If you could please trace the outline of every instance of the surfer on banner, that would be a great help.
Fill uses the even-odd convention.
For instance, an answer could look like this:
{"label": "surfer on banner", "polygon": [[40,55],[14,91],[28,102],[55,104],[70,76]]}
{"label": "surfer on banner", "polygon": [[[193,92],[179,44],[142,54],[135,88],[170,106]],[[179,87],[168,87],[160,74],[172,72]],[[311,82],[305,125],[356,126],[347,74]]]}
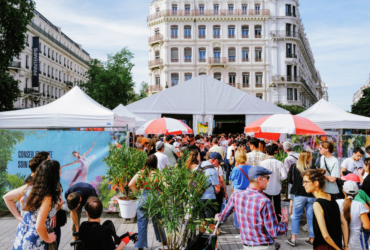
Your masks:
{"label": "surfer on banner", "polygon": [[61,166],[61,169],[68,166],[78,163],[80,164],[80,166],[74,169],[66,171],[61,174],[61,178],[68,182],[70,181],[71,182],[69,186],[70,188],[76,181],[85,182],[89,170],[89,166],[92,161],[92,160],[96,159],[95,155],[89,156],[91,157],[86,157],[90,152],[96,143],[94,142],[89,150],[81,156],[79,152],[78,151],[74,151],[73,150],[72,155],[77,158],[74,162]]}

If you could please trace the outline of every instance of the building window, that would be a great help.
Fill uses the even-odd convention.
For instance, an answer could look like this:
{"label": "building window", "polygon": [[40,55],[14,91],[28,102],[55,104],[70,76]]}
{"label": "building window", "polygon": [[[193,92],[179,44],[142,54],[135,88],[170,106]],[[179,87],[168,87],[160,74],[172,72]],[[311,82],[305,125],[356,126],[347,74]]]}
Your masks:
{"label": "building window", "polygon": [[256,4],[255,7],[255,13],[256,15],[260,15],[260,4]]}
{"label": "building window", "polygon": [[229,15],[233,15],[234,5],[233,4],[229,4],[228,7],[228,13]]}
{"label": "building window", "polygon": [[54,60],[54,51],[52,51],[52,60]]}
{"label": "building window", "polygon": [[52,75],[53,80],[54,78],[54,69],[53,67],[51,71]]}
{"label": "building window", "polygon": [[228,27],[228,38],[235,38],[235,27],[236,26],[232,25]]}
{"label": "building window", "polygon": [[184,29],[184,38],[189,39],[191,38],[191,26],[185,26]]}
{"label": "building window", "polygon": [[43,73],[45,76],[46,72],[46,65],[44,63],[43,68]]}
{"label": "building window", "polygon": [[262,27],[258,25],[259,26],[255,26],[255,38],[261,38],[262,36]]}
{"label": "building window", "polygon": [[29,69],[29,56],[26,56],[26,68]]}
{"label": "building window", "polygon": [[220,38],[220,26],[214,26],[213,29],[213,37],[216,38]]}
{"label": "building window", "polygon": [[160,34],[159,29],[158,27],[156,30],[155,28],[155,35],[159,35]]}
{"label": "building window", "polygon": [[294,6],[292,6],[293,13],[292,13],[295,18],[296,16],[296,7]]}
{"label": "building window", "polygon": [[204,39],[206,36],[206,26],[199,26],[198,30],[199,28],[199,37],[200,39]]}
{"label": "building window", "polygon": [[155,51],[155,59],[160,59],[160,51]]}
{"label": "building window", "polygon": [[249,60],[249,48],[242,48],[242,61],[244,62],[248,62]]}
{"label": "building window", "polygon": [[179,76],[176,72],[176,74],[171,74],[171,82],[172,86],[178,85],[179,80]]}
{"label": "building window", "polygon": [[29,41],[28,43],[29,39],[29,35],[26,35],[26,40],[25,38],[26,46],[29,46]]}
{"label": "building window", "polygon": [[171,26],[171,38],[175,39],[178,38],[178,26]]}
{"label": "building window", "polygon": [[28,108],[28,99],[26,97],[25,102],[25,108]]}
{"label": "building window", "polygon": [[199,7],[199,15],[204,15],[204,4],[200,4]]}
{"label": "building window", "polygon": [[297,101],[298,99],[298,93],[296,88],[287,88],[287,100],[292,101]]}
{"label": "building window", "polygon": [[177,15],[177,6],[178,5],[174,4],[172,6],[172,15]]}
{"label": "building window", "polygon": [[235,62],[236,60],[236,52],[235,48],[229,48],[228,53],[228,61],[231,62]]}
{"label": "building window", "polygon": [[263,94],[262,93],[258,93],[257,92],[256,97],[262,100],[263,98]]}
{"label": "building window", "polygon": [[48,58],[50,58],[50,48],[48,48]]}
{"label": "building window", "polygon": [[46,56],[46,46],[44,44],[44,56]]}
{"label": "building window", "polygon": [[214,78],[220,81],[221,81],[221,73],[214,73]]}
{"label": "building window", "polygon": [[242,74],[243,82],[243,88],[245,88],[249,87],[249,73],[244,73]]}
{"label": "building window", "polygon": [[242,38],[248,38],[249,36],[249,26],[242,26]]}
{"label": "building window", "polygon": [[262,80],[263,74],[261,72],[257,72],[255,76],[256,76],[256,87],[262,87]]}
{"label": "building window", "polygon": [[262,60],[262,48],[256,48],[255,51],[255,61],[257,62],[261,62]]}
{"label": "building window", "polygon": [[28,89],[28,78],[26,78],[25,83],[25,88]]}
{"label": "building window", "polygon": [[214,6],[214,15],[218,15],[219,13],[219,6],[220,5],[216,4]]}
{"label": "building window", "polygon": [[213,55],[214,53],[214,61],[215,63],[219,63],[220,62],[221,50],[220,48],[214,48]]}
{"label": "building window", "polygon": [[292,16],[292,11],[290,10],[292,10],[291,6],[292,7],[290,4],[286,4],[286,16]]}
{"label": "building window", "polygon": [[199,76],[203,75],[207,75],[206,74],[205,72],[201,72],[200,74],[199,72]]}
{"label": "building window", "polygon": [[200,48],[199,51],[199,62],[206,62],[206,49],[204,48]]}
{"label": "building window", "polygon": [[41,55],[42,51],[42,44],[40,42],[39,47],[39,52]]}
{"label": "building window", "polygon": [[48,72],[48,77],[50,77],[50,66],[48,66],[48,71],[47,74]]}
{"label": "building window", "polygon": [[59,81],[61,81],[61,71],[59,71]]}
{"label": "building window", "polygon": [[185,73],[185,81],[190,80],[192,78],[192,74],[190,73]]}
{"label": "building window", "polygon": [[172,48],[171,51],[171,62],[178,62],[178,48]]}
{"label": "building window", "polygon": [[185,5],[185,15],[190,15],[190,5],[186,4],[188,5]]}
{"label": "building window", "polygon": [[43,84],[43,96],[45,96],[45,93],[44,95],[45,91],[45,84]]}
{"label": "building window", "polygon": [[242,7],[242,15],[247,15],[248,9],[248,5],[247,4],[243,4]]}
{"label": "building window", "polygon": [[160,77],[161,76],[157,75],[155,77],[155,83],[156,85],[160,85]]}
{"label": "building window", "polygon": [[229,73],[229,83],[236,83],[236,74],[234,73]]}
{"label": "building window", "polygon": [[185,48],[184,50],[185,62],[191,62],[192,60],[192,52],[191,48]]}

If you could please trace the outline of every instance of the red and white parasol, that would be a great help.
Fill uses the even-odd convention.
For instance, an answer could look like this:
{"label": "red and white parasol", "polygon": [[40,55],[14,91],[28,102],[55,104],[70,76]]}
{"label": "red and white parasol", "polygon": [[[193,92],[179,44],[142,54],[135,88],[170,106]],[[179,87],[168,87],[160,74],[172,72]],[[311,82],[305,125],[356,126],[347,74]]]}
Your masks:
{"label": "red and white parasol", "polygon": [[295,116],[290,114],[277,114],[275,115],[267,116],[259,119],[253,122],[246,127],[245,128],[245,133],[255,133],[256,138],[263,138],[268,139],[274,137],[274,138],[279,137],[281,133],[303,135],[326,135],[325,131],[323,130],[311,121],[305,118],[299,116]]}
{"label": "red and white parasol", "polygon": [[177,120],[172,118],[167,118],[163,117],[165,118],[160,118],[152,120],[147,122],[139,128],[136,132],[136,134],[185,134],[189,134],[193,133],[193,130],[183,122],[181,120]]}

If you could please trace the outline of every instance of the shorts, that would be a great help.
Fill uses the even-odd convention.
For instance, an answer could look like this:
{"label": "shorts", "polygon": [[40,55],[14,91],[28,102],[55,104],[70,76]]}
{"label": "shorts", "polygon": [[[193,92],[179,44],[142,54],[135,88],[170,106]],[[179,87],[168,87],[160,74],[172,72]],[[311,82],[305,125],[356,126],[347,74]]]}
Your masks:
{"label": "shorts", "polygon": [[[217,212],[217,205],[209,204],[205,206],[202,215],[203,213],[203,218],[208,219],[214,219]],[[200,201],[203,203],[204,204],[210,199],[205,199]],[[217,200],[215,199],[211,199],[212,203],[217,203]]]}

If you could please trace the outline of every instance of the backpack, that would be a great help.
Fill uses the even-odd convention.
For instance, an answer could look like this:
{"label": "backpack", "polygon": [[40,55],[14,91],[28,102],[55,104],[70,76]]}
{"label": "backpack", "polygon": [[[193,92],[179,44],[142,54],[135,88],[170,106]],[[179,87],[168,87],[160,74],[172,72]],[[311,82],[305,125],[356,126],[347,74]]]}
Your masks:
{"label": "backpack", "polygon": [[[214,166],[212,164],[210,165],[206,165],[205,167],[201,167],[201,162],[198,166],[196,171],[194,171],[194,176],[196,176],[201,175],[206,173],[204,172],[208,169],[209,169],[213,168],[214,170]],[[212,183],[211,183],[203,190],[202,195],[203,195],[208,188],[212,186]],[[195,181],[193,181],[192,185],[194,186],[192,187],[197,187],[197,182]]]}

